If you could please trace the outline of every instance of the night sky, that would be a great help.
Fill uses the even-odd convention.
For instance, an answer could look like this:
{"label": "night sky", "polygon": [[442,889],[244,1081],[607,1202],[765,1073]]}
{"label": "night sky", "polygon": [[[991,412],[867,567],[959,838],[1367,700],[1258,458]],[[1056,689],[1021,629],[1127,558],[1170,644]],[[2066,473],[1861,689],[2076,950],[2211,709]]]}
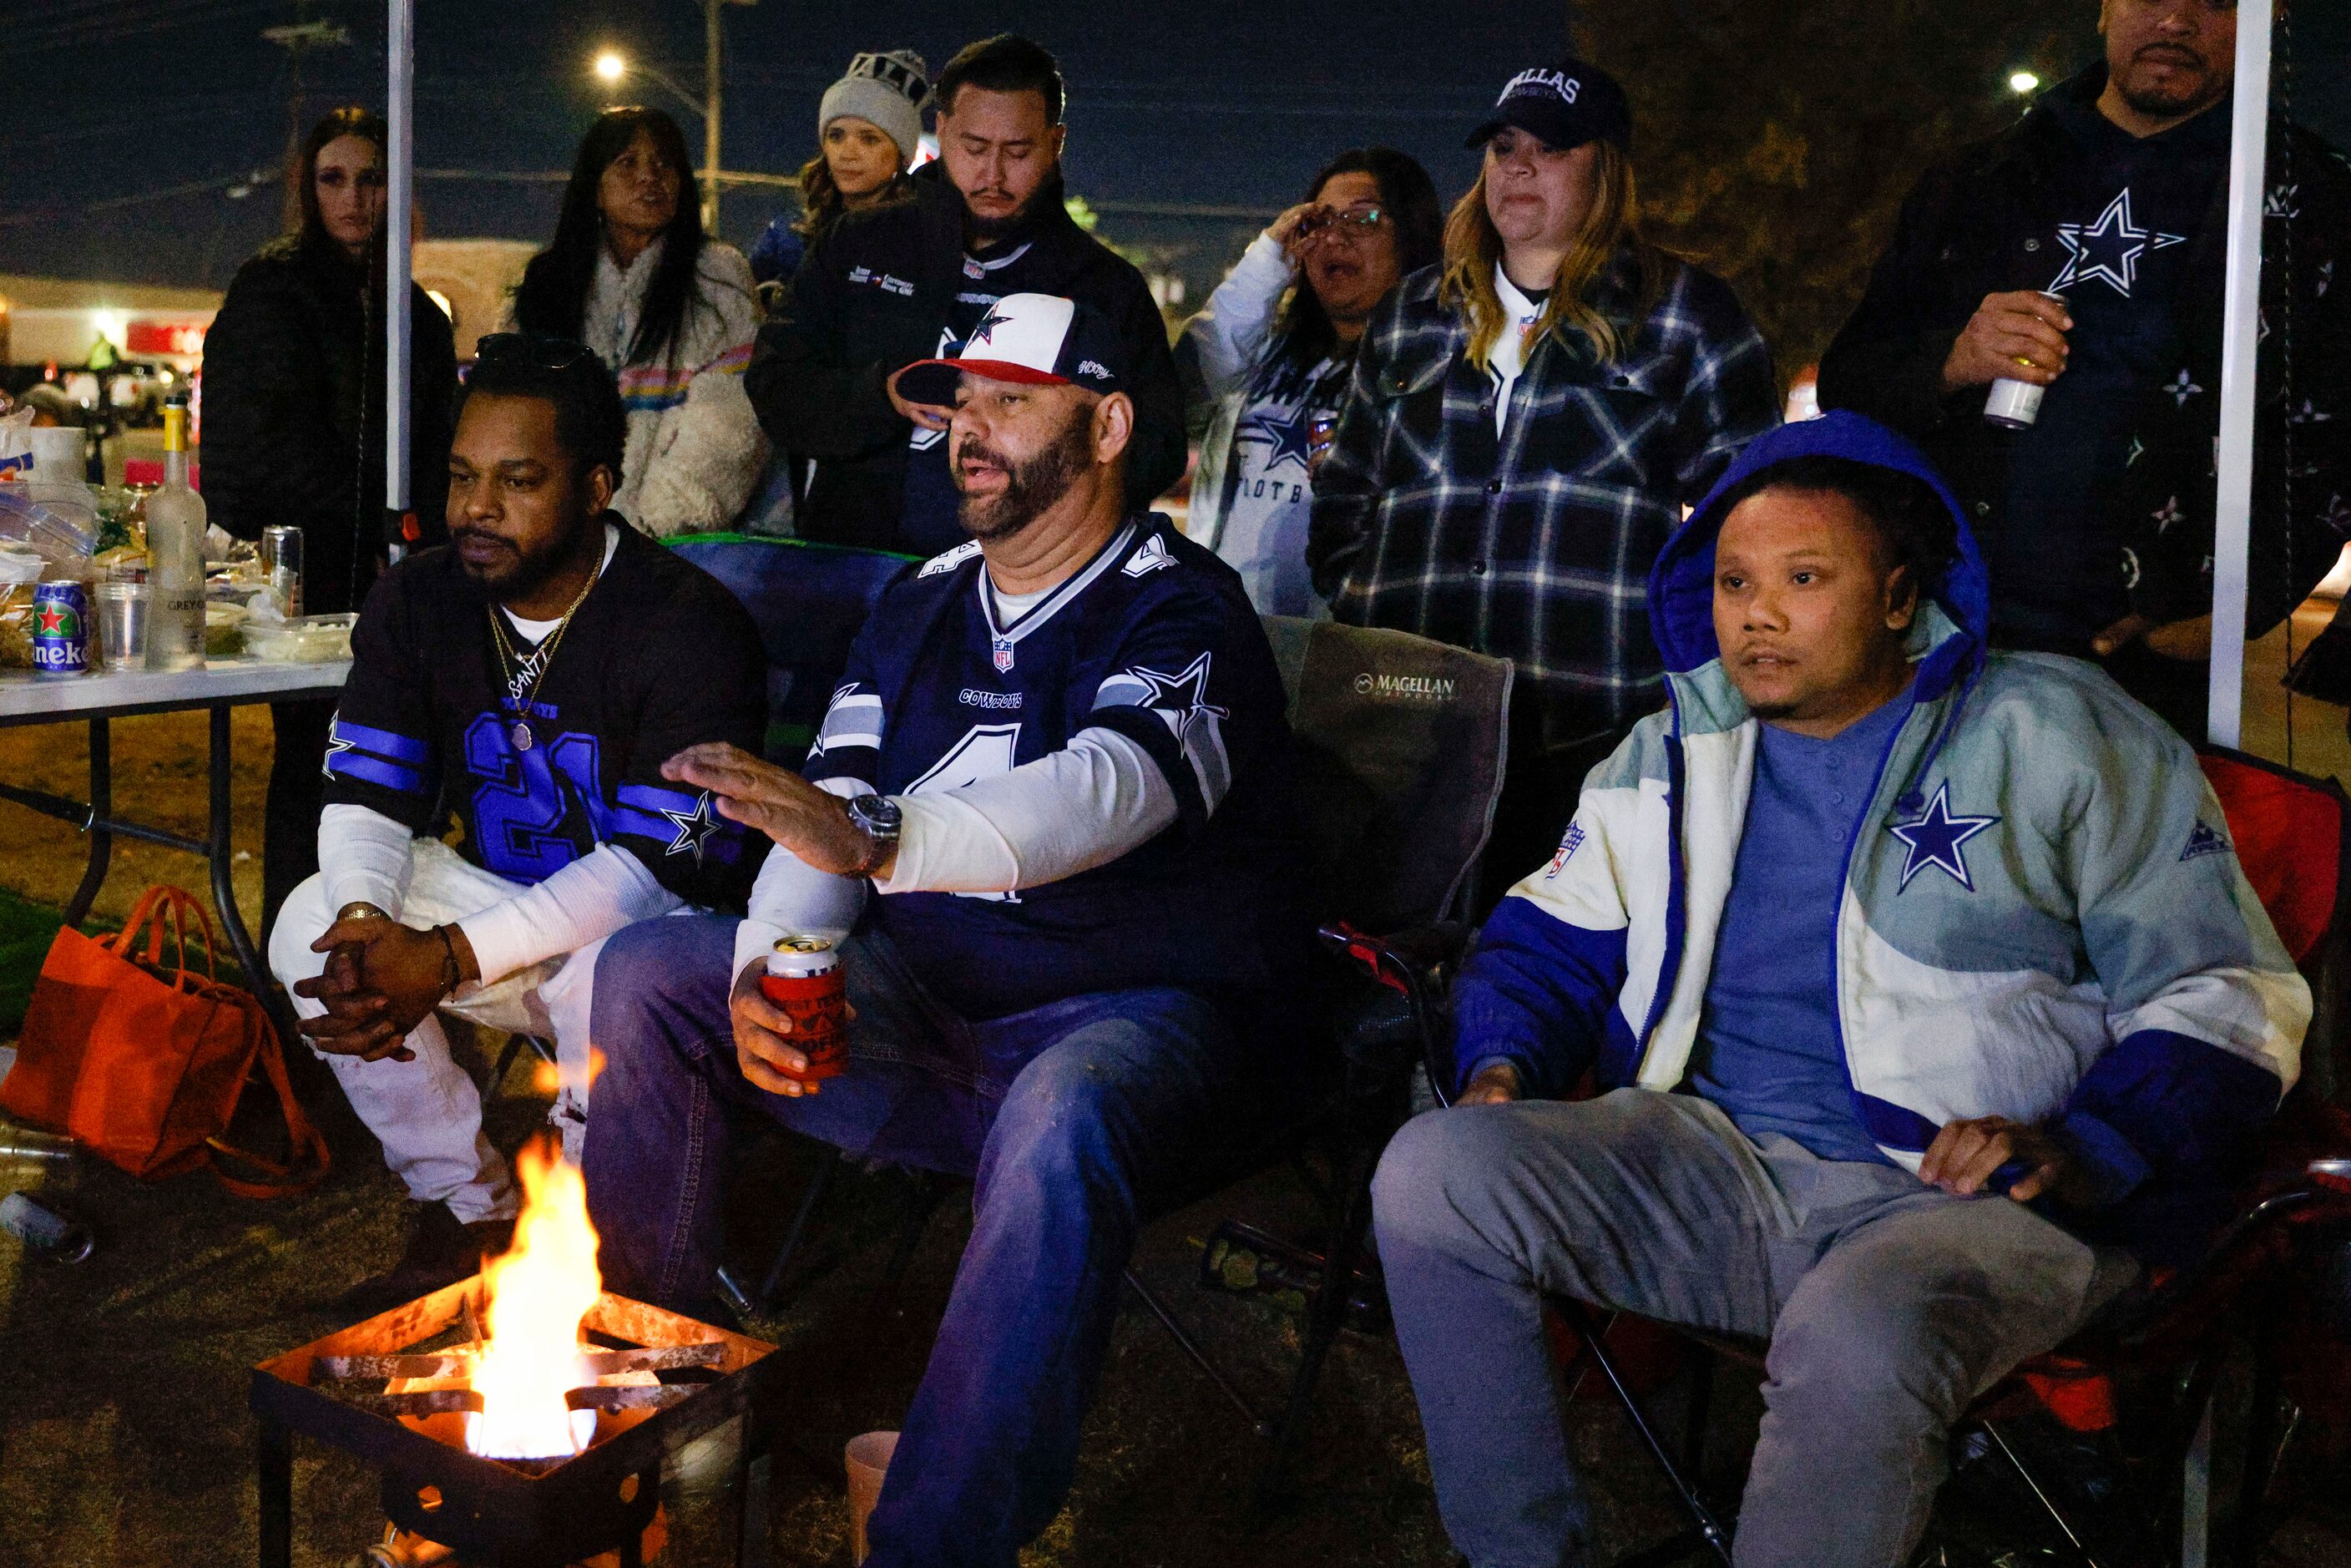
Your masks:
{"label": "night sky", "polygon": [[[1280,208],[1332,151],[1381,141],[1419,155],[1449,199],[1474,172],[1459,137],[1513,71],[1566,48],[1568,7],[1558,0],[1492,0],[1409,5],[1337,0],[1174,5],[1134,0],[877,5],[836,0],[764,0],[726,9],[726,165],[755,172],[789,173],[813,151],[817,98],[857,48],[914,46],[936,70],[963,41],[1008,27],[1026,31],[1059,53],[1071,87],[1069,180],[1077,193],[1103,203]],[[0,71],[10,85],[0,129],[0,271],[218,286],[277,223],[275,189],[229,196],[239,177],[275,165],[285,143],[287,55],[258,33],[297,16],[294,0],[7,0],[0,5]],[[566,168],[578,133],[611,95],[586,68],[596,48],[614,46],[699,91],[702,9],[692,0],[565,5],[545,0],[418,0],[418,166],[511,173]],[[2351,6],[2303,0],[2295,22],[2295,115],[2351,146]],[[541,239],[552,226],[556,186],[458,179],[422,185],[429,234]],[[347,25],[353,45],[310,56],[308,110],[382,99],[383,10],[318,0],[305,13]],[[1103,232],[1211,278],[1257,225],[1253,220],[1109,212]],[[728,193],[723,231],[741,246],[789,198],[739,187]],[[662,104],[667,96],[643,85],[618,95]],[[700,149],[699,119],[679,110],[691,146]]]}

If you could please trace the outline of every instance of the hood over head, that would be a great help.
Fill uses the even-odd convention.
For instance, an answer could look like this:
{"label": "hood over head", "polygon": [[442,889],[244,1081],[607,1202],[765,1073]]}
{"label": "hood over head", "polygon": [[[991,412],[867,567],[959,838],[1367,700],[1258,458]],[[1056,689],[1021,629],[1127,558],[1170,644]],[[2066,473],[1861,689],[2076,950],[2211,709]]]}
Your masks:
{"label": "hood over head", "polygon": [[1921,584],[1923,599],[1939,607],[1957,634],[1944,637],[1920,662],[1917,687],[1921,697],[1938,696],[1958,678],[1981,668],[1989,627],[1989,576],[1960,506],[1926,456],[1908,440],[1864,415],[1837,410],[1817,419],[1785,424],[1755,438],[1660,552],[1650,575],[1648,593],[1652,631],[1668,672],[1685,674],[1719,658],[1711,613],[1715,546],[1730,493],[1761,471],[1801,457],[1837,457],[1911,476],[1927,483],[1949,509],[1956,525],[1956,558],[1939,577]]}

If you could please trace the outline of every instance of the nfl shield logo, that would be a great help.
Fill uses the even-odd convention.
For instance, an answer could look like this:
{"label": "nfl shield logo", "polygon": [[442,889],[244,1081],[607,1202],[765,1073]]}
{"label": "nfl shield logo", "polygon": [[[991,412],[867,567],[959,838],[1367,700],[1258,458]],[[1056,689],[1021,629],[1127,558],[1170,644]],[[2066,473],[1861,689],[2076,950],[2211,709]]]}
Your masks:
{"label": "nfl shield logo", "polygon": [[1006,640],[997,640],[993,647],[993,664],[1001,673],[1008,673],[1014,668],[1015,655],[1012,643]]}

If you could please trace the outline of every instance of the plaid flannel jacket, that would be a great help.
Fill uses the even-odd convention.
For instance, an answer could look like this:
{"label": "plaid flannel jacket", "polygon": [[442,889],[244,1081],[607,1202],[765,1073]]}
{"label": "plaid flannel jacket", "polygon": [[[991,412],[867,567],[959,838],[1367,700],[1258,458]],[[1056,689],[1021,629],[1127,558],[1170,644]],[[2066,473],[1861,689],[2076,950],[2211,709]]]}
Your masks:
{"label": "plaid flannel jacket", "polygon": [[[1688,506],[1701,500],[1747,441],[1781,421],[1771,353],[1729,287],[1713,275],[1668,258],[1662,287],[1621,362],[1602,363],[1581,334],[1540,341],[1513,387],[1510,413],[1498,439],[1494,423],[1495,383],[1484,367],[1467,362],[1468,323],[1437,301],[1438,267],[1407,277],[1369,325],[1333,444],[1317,476],[1308,556],[1315,584],[1342,622],[1400,629],[1515,661],[1520,682],[1540,701],[1547,748],[1631,723],[1664,701],[1663,668],[1649,631],[1646,582],[1653,560]],[[1620,321],[1633,317],[1633,267],[1629,250],[1603,282],[1602,304]]]}

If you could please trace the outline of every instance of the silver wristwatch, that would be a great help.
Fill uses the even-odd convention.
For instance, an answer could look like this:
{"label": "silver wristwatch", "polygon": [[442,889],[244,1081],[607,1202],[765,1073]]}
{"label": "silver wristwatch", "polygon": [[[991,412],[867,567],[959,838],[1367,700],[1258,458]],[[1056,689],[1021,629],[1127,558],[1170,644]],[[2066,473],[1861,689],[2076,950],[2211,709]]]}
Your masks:
{"label": "silver wristwatch", "polygon": [[869,876],[889,858],[898,842],[903,824],[903,811],[894,799],[876,793],[864,793],[849,798],[844,806],[851,822],[865,835],[869,844],[864,857],[850,875]]}

